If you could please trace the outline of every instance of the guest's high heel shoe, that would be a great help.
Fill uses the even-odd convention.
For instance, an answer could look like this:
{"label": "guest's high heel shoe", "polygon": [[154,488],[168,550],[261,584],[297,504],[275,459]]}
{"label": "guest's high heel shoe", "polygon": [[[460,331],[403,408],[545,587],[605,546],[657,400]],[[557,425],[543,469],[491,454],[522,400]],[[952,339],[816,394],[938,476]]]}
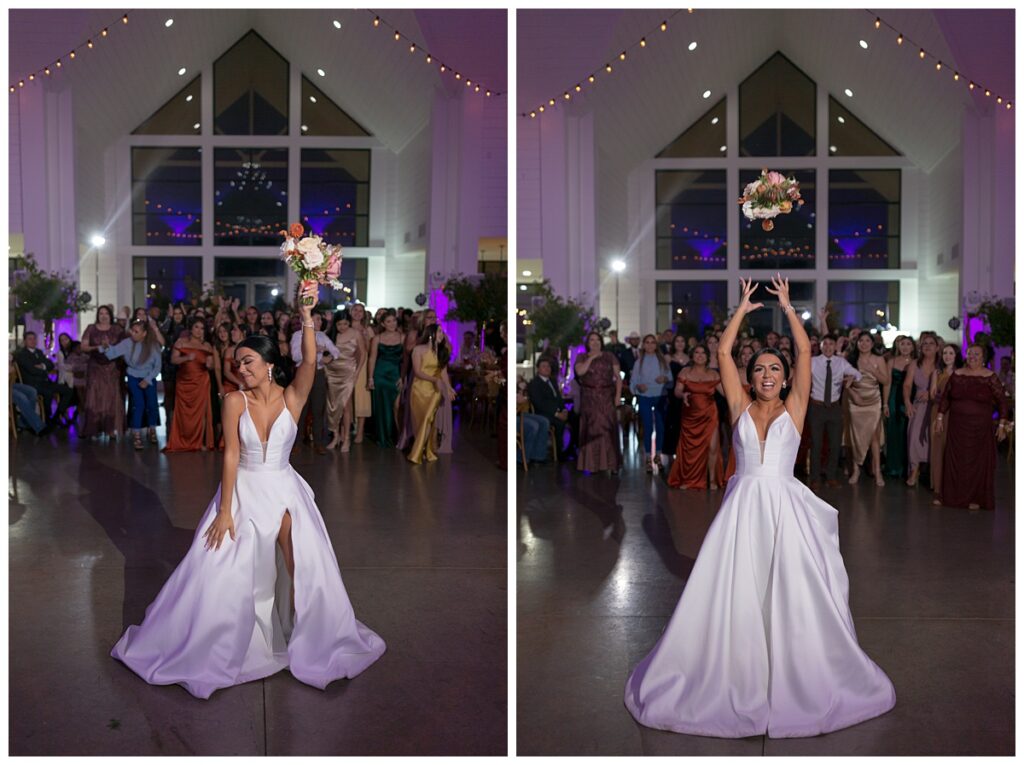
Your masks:
{"label": "guest's high heel shoe", "polygon": [[852,485],[856,484],[859,480],[860,474],[860,470],[859,466],[854,466],[850,477],[848,483]]}
{"label": "guest's high heel shoe", "polygon": [[919,468],[915,467],[912,471],[906,482],[906,486],[912,487],[916,486],[918,480]]}

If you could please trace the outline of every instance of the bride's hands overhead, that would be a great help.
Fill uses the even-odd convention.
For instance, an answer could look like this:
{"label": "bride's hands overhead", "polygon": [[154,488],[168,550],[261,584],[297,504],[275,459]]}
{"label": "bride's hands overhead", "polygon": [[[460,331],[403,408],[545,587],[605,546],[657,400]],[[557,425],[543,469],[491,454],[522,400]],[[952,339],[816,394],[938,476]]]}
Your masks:
{"label": "bride's hands overhead", "polygon": [[741,277],[741,284],[742,296],[738,310],[746,314],[763,307],[763,303],[750,303],[751,297],[760,284],[753,283],[753,279],[743,280]]}
{"label": "bride's hands overhead", "polygon": [[789,289],[789,283],[788,278],[784,279],[778,273],[771,278],[773,288],[765,287],[768,292],[778,297],[780,308],[785,309],[790,306]]}

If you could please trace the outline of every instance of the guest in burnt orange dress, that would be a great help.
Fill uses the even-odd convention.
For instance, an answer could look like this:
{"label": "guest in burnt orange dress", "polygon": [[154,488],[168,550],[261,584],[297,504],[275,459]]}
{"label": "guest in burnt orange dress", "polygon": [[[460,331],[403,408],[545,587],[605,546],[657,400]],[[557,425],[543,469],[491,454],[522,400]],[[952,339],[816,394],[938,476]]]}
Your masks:
{"label": "guest in burnt orange dress", "polygon": [[[1005,390],[995,373],[984,367],[984,348],[973,344],[967,350],[965,367],[953,372],[943,391],[936,420],[936,429],[948,428],[941,480],[941,504],[950,507],[993,510],[995,505],[994,492],[994,476],[997,457],[996,442],[1006,439],[1008,406]],[[992,415],[994,409],[998,409],[999,419],[998,428],[993,428]]]}
{"label": "guest in burnt orange dress", "polygon": [[177,367],[174,415],[167,446],[163,451],[170,452],[208,450],[214,448],[211,396],[210,370],[214,367],[214,351],[211,345],[204,340],[205,325],[202,320],[196,319],[191,323],[188,336],[177,341],[174,346],[171,360]]}
{"label": "guest in burnt orange dress", "polygon": [[622,381],[619,364],[613,354],[603,350],[603,341],[599,333],[592,332],[587,335],[586,343],[588,351],[585,355],[578,357],[575,363],[575,378],[580,388],[580,415],[577,469],[581,471],[594,472],[601,471],[618,472],[622,464],[622,458],[617,415],[617,407],[621,399]]}
{"label": "guest in burnt orange dress", "polygon": [[674,488],[717,490],[724,480],[724,469],[719,442],[719,417],[715,397],[715,390],[720,384],[719,373],[708,368],[709,355],[706,346],[698,345],[691,353],[692,364],[680,372],[677,378],[674,393],[683,400],[681,427],[676,453],[668,478],[669,485]]}

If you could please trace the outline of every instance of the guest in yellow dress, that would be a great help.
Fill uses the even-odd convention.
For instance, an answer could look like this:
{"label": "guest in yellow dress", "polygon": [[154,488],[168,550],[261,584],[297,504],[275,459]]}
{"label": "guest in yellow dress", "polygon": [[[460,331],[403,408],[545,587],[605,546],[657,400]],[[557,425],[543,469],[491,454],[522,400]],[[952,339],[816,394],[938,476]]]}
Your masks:
{"label": "guest in yellow dress", "polygon": [[[366,420],[372,415],[372,394],[368,386],[368,353],[363,355],[361,364],[358,369],[353,395],[353,404],[356,432],[354,443],[360,444],[363,440]],[[367,351],[375,335],[374,331],[370,326],[369,316],[363,303],[353,303],[349,309],[352,327],[362,332]]]}
{"label": "guest in yellow dress", "polygon": [[412,353],[413,377],[409,400],[411,425],[414,441],[408,456],[409,461],[419,465],[423,460],[436,461],[437,425],[435,419],[443,399],[454,400],[455,395],[448,378],[447,365],[450,355],[450,344],[444,342],[445,336],[441,325],[435,323],[424,328]]}

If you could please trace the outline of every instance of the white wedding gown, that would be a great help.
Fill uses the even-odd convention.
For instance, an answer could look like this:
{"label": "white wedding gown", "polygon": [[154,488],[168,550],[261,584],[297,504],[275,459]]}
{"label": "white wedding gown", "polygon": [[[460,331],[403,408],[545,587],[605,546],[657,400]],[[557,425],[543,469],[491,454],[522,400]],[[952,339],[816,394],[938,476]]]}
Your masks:
{"label": "white wedding gown", "polygon": [[708,531],[681,598],[658,643],[632,673],[626,685],[625,704],[635,719],[645,726],[695,735],[735,738],[766,734],[773,738],[812,736],[850,726],[889,711],[895,704],[895,691],[888,677],[859,647],[848,603],[848,579],[839,549],[837,512],[794,477],[793,468],[801,437],[787,411],[770,424],[762,454],[754,421],[746,410],[733,428],[737,471],[729,482],[720,509]]}
{"label": "white wedding gown", "polygon": [[[287,668],[300,681],[322,689],[335,679],[355,677],[385,653],[384,641],[355,618],[325,526],[309,486],[288,462],[297,427],[286,406],[271,427],[266,445],[262,445],[247,406],[239,422],[240,458],[232,501],[235,541],[227,534],[219,550],[205,549],[205,533],[219,511],[220,487],[199,523],[190,549],[147,610],[143,624],[129,627],[110,653],[151,684],[180,684],[196,697],[208,698],[215,690],[265,677]],[[285,511],[291,513],[291,536],[294,559],[294,611],[290,601],[291,580],[276,542]]]}

